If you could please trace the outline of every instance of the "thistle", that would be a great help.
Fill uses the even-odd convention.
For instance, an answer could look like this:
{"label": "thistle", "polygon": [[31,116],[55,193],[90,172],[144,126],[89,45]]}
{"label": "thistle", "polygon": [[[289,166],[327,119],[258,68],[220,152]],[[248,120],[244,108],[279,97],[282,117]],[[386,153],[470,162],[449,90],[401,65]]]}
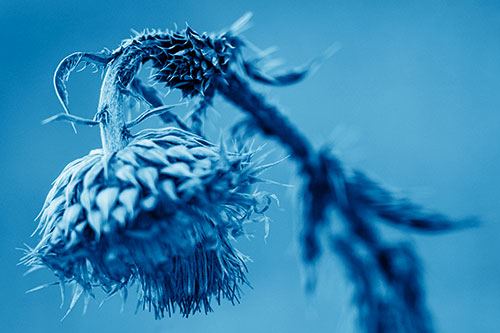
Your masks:
{"label": "thistle", "polygon": [[[248,13],[229,28],[217,34],[199,34],[189,27],[181,31],[146,31],[126,40],[114,51],[105,50],[98,53],[77,52],[65,58],[57,68],[54,78],[55,90],[66,112],[48,119],[100,127],[103,148],[69,164],[55,181],[41,212],[39,230],[43,238],[34,249],[29,249],[23,261],[34,268],[49,267],[58,276],[60,285],[73,281],[75,288],[70,310],[81,295],[91,298],[93,288],[100,287],[109,295],[124,292],[136,281],[140,287],[139,305],[154,311],[157,319],[178,309],[185,316],[198,311],[211,311],[210,299],[226,298],[233,302],[238,300],[240,284],[246,283],[245,260],[229,240],[244,233],[243,223],[264,212],[272,196],[253,190],[251,184],[259,180],[258,175],[270,165],[260,166],[252,160],[253,151],[246,146],[231,153],[223,145],[216,147],[203,138],[202,123],[217,93],[249,116],[235,128],[247,136],[252,130],[277,141],[297,164],[303,183],[299,200],[303,203],[304,221],[301,236],[304,264],[314,266],[324,249],[339,255],[355,288],[354,300],[359,312],[359,325],[367,332],[432,332],[430,316],[426,306],[418,258],[411,244],[387,241],[378,227],[379,222],[410,231],[434,233],[472,225],[475,219],[455,221],[442,214],[432,212],[387,190],[360,171],[348,169],[331,151],[315,149],[308,139],[273,105],[252,89],[251,82],[281,86],[300,81],[331,53],[332,48],[322,56],[297,69],[279,73],[263,71],[268,55],[240,36],[251,17]],[[102,68],[105,72],[98,109],[94,119],[85,119],[69,114],[66,84],[71,72],[81,64]],[[137,70],[147,62],[153,67],[151,80],[170,89],[179,89],[185,98],[199,100],[196,108],[183,119],[170,112],[171,107],[164,105],[155,88],[144,83],[137,77]],[[178,127],[144,131],[134,135],[129,131],[133,126],[154,115],[160,115],[165,122],[174,122]],[[129,122],[125,121],[126,100],[130,98],[140,100],[152,108]],[[331,211],[337,212],[340,233],[327,228]],[[242,55],[245,46],[255,52],[253,59]],[[316,277],[311,273],[308,286],[312,289]],[[326,246],[321,245],[320,237],[327,239]]]}
{"label": "thistle", "polygon": [[[231,239],[244,234],[243,224],[262,214],[267,208],[270,198],[266,193],[255,191],[251,185],[259,180],[258,176],[267,166],[259,166],[252,159],[254,152],[248,145],[242,145],[234,152],[228,152],[224,145],[216,146],[189,130],[184,123],[170,112],[171,106],[160,106],[145,112],[132,121],[125,122],[126,100],[134,93],[125,91],[131,86],[137,93],[149,91],[139,80],[131,81],[141,61],[134,43],[125,42],[108,60],[98,110],[93,120],[69,115],[67,94],[63,83],[80,60],[91,56],[72,55],[61,62],[55,76],[56,91],[67,113],[54,116],[44,122],[60,120],[100,127],[103,148],[92,151],[87,155],[69,164],[55,181],[41,212],[38,230],[42,238],[35,248],[29,250],[23,261],[34,268],[47,266],[57,275],[60,284],[75,283],[75,289],[68,313],[82,294],[87,298],[92,297],[94,287],[100,287],[108,296],[125,290],[136,282],[140,285],[139,305],[155,313],[158,319],[177,310],[185,317],[198,311],[211,312],[211,300],[225,298],[234,303],[239,299],[240,285],[247,283],[245,257],[231,244]],[[179,127],[142,131],[134,135],[129,130],[134,126],[154,115],[173,117]],[[187,39],[179,40],[179,34],[173,34],[169,40],[170,46],[161,44],[163,50],[174,51],[174,58],[181,56],[175,45],[185,44]],[[203,62],[198,76],[192,78],[191,88],[198,89],[204,85],[205,67]],[[186,79],[186,71],[195,64],[178,65],[177,75]],[[173,77],[169,81],[175,88],[176,82]],[[168,68],[161,68],[162,75],[168,72]],[[193,36],[188,29],[184,36]],[[147,37],[140,43],[147,43]],[[161,56],[154,51],[154,57]]]}

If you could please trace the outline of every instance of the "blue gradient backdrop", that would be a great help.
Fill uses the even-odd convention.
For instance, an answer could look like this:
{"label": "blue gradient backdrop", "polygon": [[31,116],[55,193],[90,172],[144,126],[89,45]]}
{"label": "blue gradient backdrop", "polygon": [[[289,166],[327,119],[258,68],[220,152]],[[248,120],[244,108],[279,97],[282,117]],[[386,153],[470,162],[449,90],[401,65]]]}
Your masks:
{"label": "blue gradient backdrop", "polygon": [[[217,31],[227,26],[247,11],[254,11],[253,27],[244,35],[260,47],[279,46],[277,56],[296,66],[317,55],[334,42],[341,42],[342,48],[313,75],[300,84],[285,88],[261,88],[315,143],[334,142],[346,160],[388,184],[401,189],[420,202],[457,217],[475,213],[483,218],[483,227],[441,236],[406,236],[386,234],[412,240],[422,256],[429,303],[439,332],[500,332],[500,144],[500,2],[496,1],[310,1],[122,1],[28,1],[0,0],[0,154],[1,158],[0,185],[0,289],[0,332],[354,332],[355,309],[349,303],[351,287],[335,257],[325,258],[316,295],[307,296],[303,290],[296,242],[299,217],[291,196],[283,187],[269,187],[281,197],[281,208],[273,207],[269,213],[273,220],[269,238],[264,242],[262,227],[256,227],[254,240],[239,240],[239,246],[255,260],[249,266],[253,289],[246,288],[241,304],[234,307],[225,303],[208,316],[198,314],[188,319],[176,317],[155,321],[152,314],[141,312],[134,316],[135,304],[131,298],[121,314],[119,298],[112,298],[101,307],[91,302],[87,315],[81,316],[81,303],[64,322],[58,322],[64,313],[59,307],[59,289],[54,287],[26,295],[25,290],[54,279],[48,272],[38,272],[23,278],[24,267],[15,266],[22,253],[15,249],[36,242],[29,237],[35,226],[34,220],[52,181],[67,163],[100,145],[97,129],[81,128],[76,136],[67,124],[40,125],[41,120],[62,111],[51,86],[53,71],[63,57],[75,51],[97,51],[105,47],[114,48],[134,29],[182,27],[186,21],[198,31]],[[91,117],[97,108],[99,76],[84,72],[73,76],[69,84],[71,109],[75,114]],[[286,183],[294,183],[293,164],[285,162],[268,173],[268,177]],[[214,123],[226,124],[239,113],[219,100]]]}

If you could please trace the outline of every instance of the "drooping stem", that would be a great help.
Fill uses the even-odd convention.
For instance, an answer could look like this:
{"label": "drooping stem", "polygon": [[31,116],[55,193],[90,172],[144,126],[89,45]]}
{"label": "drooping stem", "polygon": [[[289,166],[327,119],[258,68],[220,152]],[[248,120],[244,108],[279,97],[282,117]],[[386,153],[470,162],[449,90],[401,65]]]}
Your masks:
{"label": "drooping stem", "polygon": [[250,87],[249,83],[244,80],[234,73],[228,73],[225,81],[219,80],[217,88],[219,93],[242,110],[250,114],[256,126],[264,135],[275,139],[290,152],[291,156],[300,166],[305,182],[304,191],[305,213],[308,223],[304,224],[303,237],[305,245],[304,257],[307,262],[311,262],[319,257],[320,250],[317,239],[317,228],[325,223],[327,208],[337,202],[335,187],[331,180],[341,171],[334,165],[329,165],[327,156],[317,152],[307,138],[285,117],[279,111],[275,106],[267,102],[264,97],[254,92]]}
{"label": "drooping stem", "polygon": [[312,167],[313,163],[313,150],[311,145],[304,135],[298,131],[296,127],[289,123],[288,119],[282,116],[275,106],[267,103],[263,97],[255,93],[247,93],[252,91],[247,82],[243,80],[237,75],[233,73],[228,73],[225,81],[220,80],[217,89],[227,99],[238,107],[249,113],[256,122],[263,134],[277,139],[280,143],[288,149],[292,157],[302,164],[303,169],[308,169]]}
{"label": "drooping stem", "polygon": [[125,147],[130,140],[131,136],[127,128],[124,113],[125,96],[124,92],[130,80],[130,76],[124,76],[124,68],[130,69],[132,67],[139,68],[140,59],[135,52],[127,52],[116,58],[108,64],[104,79],[101,88],[98,110],[96,118],[100,123],[101,140],[105,156],[109,156]]}
{"label": "drooping stem", "polygon": [[[411,245],[402,243],[392,244],[385,241],[370,218],[376,215],[389,220],[399,226],[405,226],[417,230],[435,231],[452,229],[454,225],[449,219],[437,214],[429,214],[416,205],[396,200],[387,192],[360,172],[356,172],[354,178],[348,174],[339,160],[325,151],[315,151],[305,136],[271,104],[265,101],[264,97],[252,91],[248,83],[237,76],[229,74],[229,84],[219,83],[218,90],[222,95],[241,109],[251,115],[254,124],[261,133],[277,140],[288,150],[301,167],[305,183],[302,196],[304,204],[306,221],[302,233],[303,254],[306,262],[312,263],[319,257],[321,249],[320,239],[327,217],[327,208],[335,208],[343,218],[339,222],[344,224],[344,233],[335,236],[331,235],[331,250],[340,256],[346,267],[350,278],[356,286],[354,298],[359,310],[359,321],[364,332],[370,333],[385,332],[433,332],[429,313],[425,304],[425,296],[417,258]],[[309,275],[306,287],[313,290],[316,281],[315,275]],[[378,197],[383,194],[384,202]]]}

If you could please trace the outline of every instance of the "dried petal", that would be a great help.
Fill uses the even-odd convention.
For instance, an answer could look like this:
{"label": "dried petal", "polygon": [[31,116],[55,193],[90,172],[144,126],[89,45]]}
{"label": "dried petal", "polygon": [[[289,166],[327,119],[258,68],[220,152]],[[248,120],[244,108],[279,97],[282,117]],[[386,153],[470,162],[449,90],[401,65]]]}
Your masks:
{"label": "dried petal", "polygon": [[127,183],[131,184],[135,186],[139,186],[139,184],[135,176],[135,168],[131,165],[126,164],[121,166],[115,171],[115,176],[120,180],[126,183]]}
{"label": "dried petal", "polygon": [[82,181],[82,175],[89,170],[96,161],[98,161],[98,158],[94,157],[92,158],[83,159],[79,169],[72,175],[71,180],[65,189],[65,195],[67,204],[69,204],[75,196],[77,187]]}
{"label": "dried petal", "polygon": [[84,178],[83,183],[84,188],[89,188],[94,183],[96,179],[103,170],[103,163],[97,162],[99,163],[94,164],[90,170],[86,173]]}
{"label": "dried petal", "polygon": [[207,159],[201,159],[196,161],[195,164],[195,168],[198,168],[207,170],[212,171],[212,162],[210,159],[206,158]]}
{"label": "dried petal", "polygon": [[186,161],[193,161],[195,160],[194,156],[190,153],[187,147],[182,145],[178,145],[169,148],[166,150],[166,154],[170,157]]}
{"label": "dried petal", "polygon": [[85,228],[88,223],[85,219],[84,221],[81,222],[76,225],[74,229],[75,229],[75,231],[81,234],[81,232],[82,234]]}
{"label": "dried petal", "polygon": [[65,210],[62,218],[61,222],[64,227],[65,236],[66,235],[68,234],[68,230],[77,222],[80,216],[83,209],[83,208],[80,204],[76,203],[76,204],[72,205]]}
{"label": "dried petal", "polygon": [[100,191],[96,198],[96,202],[97,206],[100,210],[105,221],[107,221],[109,217],[109,213],[115,204],[119,193],[119,188],[115,187],[109,187],[111,188],[106,188]]}
{"label": "dried petal", "polygon": [[178,162],[170,165],[162,169],[161,168],[161,173],[167,175],[174,177],[181,178],[189,177],[193,177],[193,174],[187,164],[183,162]]}
{"label": "dried petal", "polygon": [[193,155],[197,157],[202,157],[200,158],[207,157],[218,157],[218,154],[211,149],[204,147],[194,147],[188,150]]}
{"label": "dried petal", "polygon": [[118,199],[121,204],[125,207],[129,215],[133,216],[134,214],[135,205],[136,205],[139,195],[139,190],[136,188],[127,188],[120,193]]}
{"label": "dried petal", "polygon": [[154,209],[156,205],[157,201],[157,198],[154,196],[148,196],[141,201],[141,207],[146,210],[149,211]]}
{"label": "dried petal", "polygon": [[128,164],[130,164],[136,167],[139,167],[140,165],[135,154],[129,149],[123,149],[117,153],[117,157],[124,162]]}
{"label": "dried petal", "polygon": [[203,186],[202,181],[198,178],[192,178],[182,183],[178,188],[179,193],[182,193],[182,198],[186,200],[188,200],[194,196],[197,192],[202,191],[203,191]]}
{"label": "dried petal", "polygon": [[115,207],[115,208],[111,214],[112,216],[118,223],[121,227],[125,227],[126,226],[126,222],[127,210],[125,207],[120,205],[120,206]]}
{"label": "dried petal", "polygon": [[56,228],[51,232],[50,237],[50,243],[55,244],[57,244],[61,239],[62,234],[62,230],[60,228]]}
{"label": "dried petal", "polygon": [[52,216],[56,214],[64,209],[64,205],[65,200],[64,196],[61,195],[51,201],[47,208],[43,211],[41,218],[42,221],[46,220],[47,218]]}
{"label": "dried petal", "polygon": [[177,136],[171,135],[167,135],[162,138],[162,140],[170,143],[174,145],[182,145],[186,144],[186,141],[183,139]]}
{"label": "dried petal", "polygon": [[137,177],[143,185],[144,185],[150,189],[152,193],[157,193],[157,189],[156,185],[158,181],[158,172],[156,168],[152,167],[146,167],[139,169],[137,172]]}
{"label": "dried petal", "polygon": [[[139,149],[139,147],[135,147],[135,153],[142,158],[148,161],[156,164],[165,165],[169,164],[170,162],[168,161],[166,153],[164,153],[162,149]],[[147,140],[142,140],[145,141]]]}
{"label": "dried petal", "polygon": [[88,213],[88,222],[89,224],[95,232],[96,240],[100,238],[102,227],[103,222],[103,218],[101,212],[98,210],[93,210]]}
{"label": "dried petal", "polygon": [[85,209],[87,211],[91,211],[93,207],[98,189],[100,188],[100,185],[95,185],[89,189],[84,187],[80,196],[80,202]]}
{"label": "dried petal", "polygon": [[176,188],[174,183],[171,179],[167,179],[167,180],[161,182],[160,185],[161,190],[166,194],[169,199],[173,201],[177,201],[179,199],[176,193]]}

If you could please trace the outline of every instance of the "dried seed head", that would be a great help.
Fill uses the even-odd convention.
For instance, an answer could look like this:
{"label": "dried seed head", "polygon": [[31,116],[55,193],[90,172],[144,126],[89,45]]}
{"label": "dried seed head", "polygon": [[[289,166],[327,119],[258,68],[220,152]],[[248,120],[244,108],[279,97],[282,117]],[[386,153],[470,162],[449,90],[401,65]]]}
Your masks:
{"label": "dried seed head", "polygon": [[226,298],[233,302],[239,299],[239,286],[247,281],[245,275],[245,257],[229,242],[232,237],[243,233],[242,223],[263,212],[261,206],[269,201],[262,192],[250,192],[249,184],[253,182],[256,174],[251,151],[228,153],[199,137],[179,129],[169,128],[160,130],[149,130],[141,132],[124,148],[106,160],[100,149],[69,164],[55,181],[41,212],[39,230],[43,237],[35,248],[29,250],[24,262],[30,266],[45,265],[55,272],[62,282],[76,282],[75,297],[85,294],[91,295],[93,286],[100,286],[109,296],[137,282],[141,290],[139,302],[143,307],[153,311],[158,318],[177,309],[184,317],[198,311],[211,311],[210,298]]}

